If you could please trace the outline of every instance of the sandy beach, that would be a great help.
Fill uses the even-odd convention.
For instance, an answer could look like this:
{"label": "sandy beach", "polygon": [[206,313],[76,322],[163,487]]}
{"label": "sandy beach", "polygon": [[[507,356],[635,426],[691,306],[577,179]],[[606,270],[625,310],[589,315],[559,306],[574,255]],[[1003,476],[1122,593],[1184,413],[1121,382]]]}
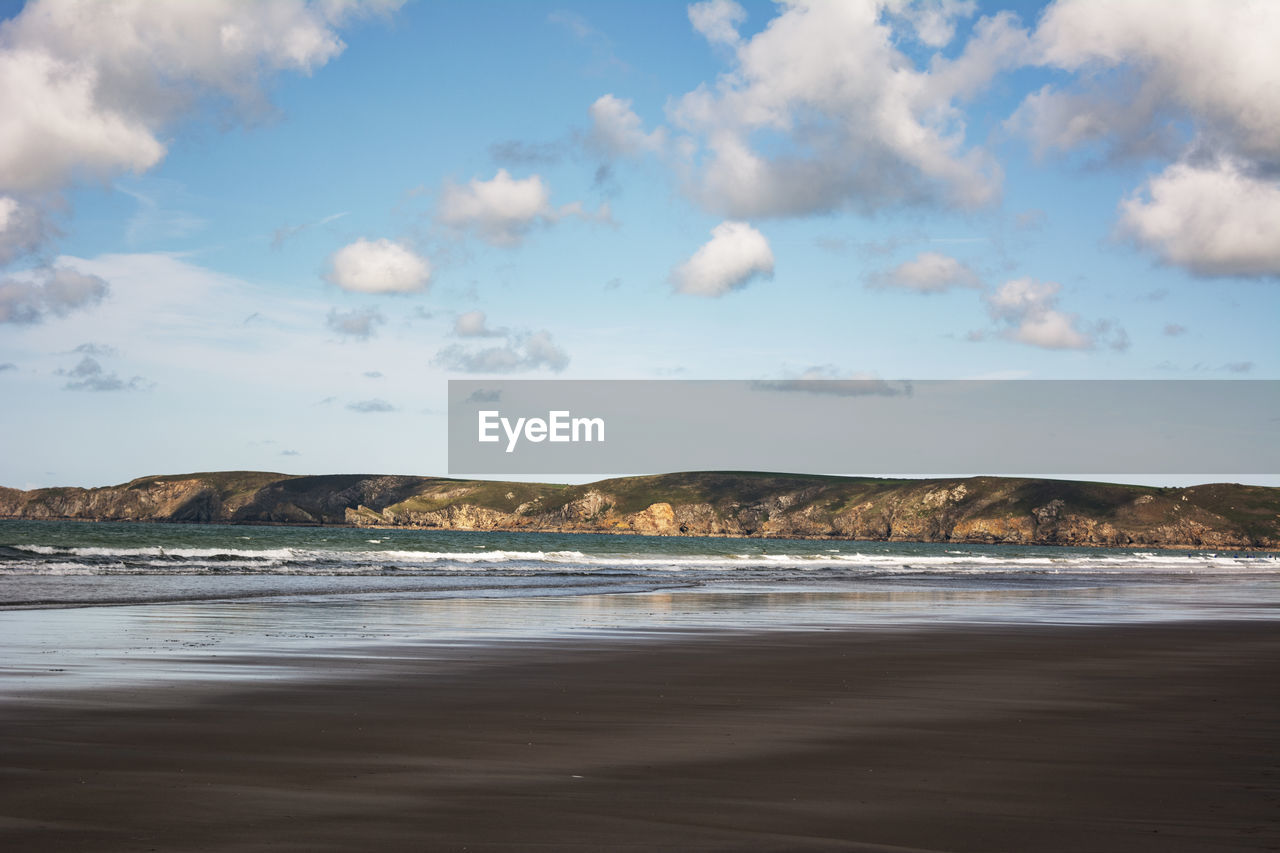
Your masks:
{"label": "sandy beach", "polygon": [[1050,850],[1073,851],[1265,850],[1280,847],[1280,634],[1272,622],[1238,622],[1108,626],[983,626],[736,634],[712,631],[628,641],[560,640],[444,649],[405,646],[364,651],[341,670],[318,660],[294,678],[271,681],[163,682],[28,695],[0,706],[0,842],[6,849],[63,851],[450,850]]}

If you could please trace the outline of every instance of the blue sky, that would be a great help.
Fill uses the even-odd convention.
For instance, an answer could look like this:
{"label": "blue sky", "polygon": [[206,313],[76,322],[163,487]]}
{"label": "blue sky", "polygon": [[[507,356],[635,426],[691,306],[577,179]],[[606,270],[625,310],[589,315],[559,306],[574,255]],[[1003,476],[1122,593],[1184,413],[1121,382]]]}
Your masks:
{"label": "blue sky", "polygon": [[903,2],[379,2],[38,2],[0,7],[0,432],[0,483],[16,487],[111,484],[149,473],[228,469],[445,473],[445,381],[451,377],[662,378],[1280,378],[1275,332],[1280,306],[1280,7],[1267,3],[1062,0],[1053,3]]}

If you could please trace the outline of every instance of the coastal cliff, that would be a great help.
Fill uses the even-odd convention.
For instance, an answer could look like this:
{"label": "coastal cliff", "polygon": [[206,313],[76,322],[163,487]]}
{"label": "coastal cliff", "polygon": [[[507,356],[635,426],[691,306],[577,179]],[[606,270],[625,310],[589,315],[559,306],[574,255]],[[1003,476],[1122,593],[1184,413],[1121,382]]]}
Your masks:
{"label": "coastal cliff", "polygon": [[847,539],[851,540],[1234,549],[1280,549],[1280,489],[1232,484],[1168,488],[1071,481],[993,477],[905,480],[732,472],[701,472],[609,479],[581,486],[382,475],[294,476],[262,472],[222,472],[141,478],[122,485],[99,488],[0,489],[0,518],[252,524],[317,524],[438,529]]}

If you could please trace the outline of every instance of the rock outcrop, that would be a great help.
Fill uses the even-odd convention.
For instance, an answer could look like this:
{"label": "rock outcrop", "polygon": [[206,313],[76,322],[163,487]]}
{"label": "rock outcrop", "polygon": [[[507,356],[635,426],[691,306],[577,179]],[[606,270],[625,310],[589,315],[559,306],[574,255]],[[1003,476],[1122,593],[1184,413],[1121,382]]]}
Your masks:
{"label": "rock outcrop", "polygon": [[892,541],[1233,549],[1280,549],[1280,489],[1232,484],[1161,488],[1085,482],[987,477],[935,480],[897,480],[724,472],[702,472],[614,479],[578,486],[378,475],[293,476],[260,472],[223,472],[142,478],[123,485],[93,489],[56,488],[27,491],[0,488],[0,518],[204,523],[341,525],[461,530],[541,531],[704,536],[822,538]]}

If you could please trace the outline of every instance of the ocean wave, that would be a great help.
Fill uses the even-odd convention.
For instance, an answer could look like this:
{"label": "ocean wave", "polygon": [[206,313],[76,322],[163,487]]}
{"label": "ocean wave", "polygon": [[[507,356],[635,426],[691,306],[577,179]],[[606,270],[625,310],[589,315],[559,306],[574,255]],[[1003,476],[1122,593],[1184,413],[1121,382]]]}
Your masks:
{"label": "ocean wave", "polygon": [[266,560],[282,560],[291,558],[297,549],[285,548],[263,549],[200,548],[184,547],[168,548],[160,546],[125,548],[113,548],[98,546],[53,546],[33,544],[14,545],[12,549],[40,555],[115,558],[138,557],[162,557],[196,559],[236,558]]}
{"label": "ocean wave", "polygon": [[839,551],[832,549],[808,553],[589,553],[578,550],[454,550],[273,548],[56,546],[40,544],[0,545],[0,574],[210,573],[313,574],[490,572],[523,569],[553,572],[574,571],[780,573],[843,572],[857,574],[1007,575],[1012,574],[1184,574],[1189,573],[1280,574],[1280,560],[1274,555],[1237,555],[1209,553],[1157,552],[1030,554],[1012,555],[948,550],[932,553],[877,553],[870,550]]}

